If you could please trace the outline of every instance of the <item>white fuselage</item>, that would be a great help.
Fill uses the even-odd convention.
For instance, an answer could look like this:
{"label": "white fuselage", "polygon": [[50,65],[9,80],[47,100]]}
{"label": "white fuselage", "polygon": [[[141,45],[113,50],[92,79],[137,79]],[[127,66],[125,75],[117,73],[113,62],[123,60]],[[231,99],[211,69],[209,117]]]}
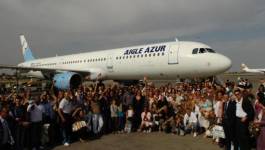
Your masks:
{"label": "white fuselage", "polygon": [[[146,77],[149,79],[171,79],[201,77],[211,76],[222,73],[229,69],[231,66],[231,60],[225,56],[217,53],[211,53],[209,52],[193,54],[193,50],[196,48],[211,48],[203,43],[179,41],[181,42],[171,42],[147,45],[132,47],[90,52],[85,53],[54,57],[41,59],[37,59],[19,64],[21,66],[47,68],[54,68],[68,70],[66,69],[73,70],[88,71],[92,73],[99,73],[103,75],[103,79],[120,80],[138,80]],[[41,76],[38,72],[32,72],[32,75]]]}
{"label": "white fuselage", "polygon": [[265,73],[265,69],[250,69],[246,68],[242,70],[245,72],[252,73],[257,73],[264,74]]}

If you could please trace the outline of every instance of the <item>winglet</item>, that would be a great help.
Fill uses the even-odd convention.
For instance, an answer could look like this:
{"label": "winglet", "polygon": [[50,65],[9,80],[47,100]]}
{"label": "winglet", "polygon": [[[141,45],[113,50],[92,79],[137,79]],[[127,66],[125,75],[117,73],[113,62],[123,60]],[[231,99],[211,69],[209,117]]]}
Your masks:
{"label": "winglet", "polygon": [[20,35],[20,39],[22,48],[23,58],[24,56],[24,61],[30,61],[35,59],[30,48],[29,47],[27,42],[24,36],[25,35]]}

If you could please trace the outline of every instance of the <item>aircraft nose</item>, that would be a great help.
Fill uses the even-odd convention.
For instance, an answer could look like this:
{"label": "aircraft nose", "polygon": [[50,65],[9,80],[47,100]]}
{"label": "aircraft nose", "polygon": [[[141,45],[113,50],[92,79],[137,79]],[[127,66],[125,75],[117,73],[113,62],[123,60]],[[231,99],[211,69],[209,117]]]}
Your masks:
{"label": "aircraft nose", "polygon": [[222,73],[226,71],[231,68],[232,64],[231,60],[227,57],[223,55],[219,54],[215,54],[215,55],[209,58],[208,66],[210,66],[210,67],[214,72],[218,74],[218,73]]}
{"label": "aircraft nose", "polygon": [[232,64],[231,58],[230,60],[228,57],[221,55],[220,60],[219,58],[220,62],[219,61],[220,65],[220,69],[223,69],[221,70],[226,71],[231,68]]}

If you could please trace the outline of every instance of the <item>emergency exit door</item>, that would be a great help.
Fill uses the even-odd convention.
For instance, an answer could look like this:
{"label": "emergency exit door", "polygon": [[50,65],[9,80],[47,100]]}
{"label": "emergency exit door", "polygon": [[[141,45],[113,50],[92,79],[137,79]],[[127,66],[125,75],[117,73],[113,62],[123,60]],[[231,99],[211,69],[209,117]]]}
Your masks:
{"label": "emergency exit door", "polygon": [[106,63],[107,67],[108,72],[113,72],[113,62],[112,55],[108,55],[107,60],[107,65]]}
{"label": "emergency exit door", "polygon": [[178,64],[179,62],[178,58],[179,48],[179,43],[177,44],[171,45],[169,50],[168,53],[168,64]]}

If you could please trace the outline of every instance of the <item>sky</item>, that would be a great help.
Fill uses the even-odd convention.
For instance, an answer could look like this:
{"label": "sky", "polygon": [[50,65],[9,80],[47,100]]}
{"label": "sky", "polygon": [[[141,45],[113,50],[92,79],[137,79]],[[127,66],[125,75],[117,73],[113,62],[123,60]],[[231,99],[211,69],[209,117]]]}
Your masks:
{"label": "sky", "polygon": [[172,41],[177,38],[181,41],[195,41],[202,42],[210,46],[218,52],[227,56],[232,60],[233,65],[230,71],[239,71],[241,63],[245,63],[251,68],[265,68],[265,0],[94,0],[31,0],[0,0],[0,64],[17,64],[23,60],[19,38],[19,34],[24,34],[35,56],[39,58],[60,55],[116,48],[161,42]]}

